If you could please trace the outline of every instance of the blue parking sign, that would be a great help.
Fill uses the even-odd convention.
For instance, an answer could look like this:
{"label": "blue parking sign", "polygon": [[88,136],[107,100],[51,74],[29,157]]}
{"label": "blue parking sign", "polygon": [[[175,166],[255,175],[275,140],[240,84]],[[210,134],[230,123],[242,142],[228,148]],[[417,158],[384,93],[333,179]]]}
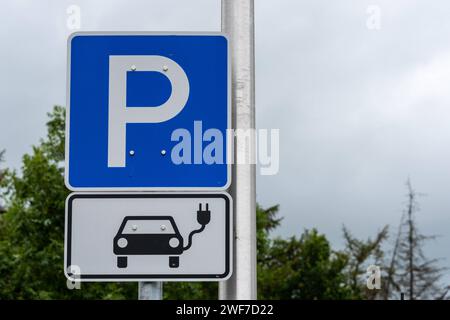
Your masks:
{"label": "blue parking sign", "polygon": [[68,90],[67,99],[66,186],[73,191],[136,190],[222,190],[229,188],[231,174],[231,140],[227,133],[230,128],[230,68],[227,38],[221,33],[197,34],[110,33],[75,33],[68,39]]}

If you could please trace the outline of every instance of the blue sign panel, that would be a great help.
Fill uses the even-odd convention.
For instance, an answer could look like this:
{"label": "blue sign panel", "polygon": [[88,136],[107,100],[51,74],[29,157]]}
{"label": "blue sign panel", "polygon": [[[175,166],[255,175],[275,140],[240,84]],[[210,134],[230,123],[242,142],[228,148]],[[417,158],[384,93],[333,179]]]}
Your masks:
{"label": "blue sign panel", "polygon": [[228,188],[230,181],[230,142],[226,132],[230,127],[230,76],[227,38],[221,34],[176,34],[76,33],[68,41],[68,81],[66,167],[66,186],[72,190],[219,190]]}

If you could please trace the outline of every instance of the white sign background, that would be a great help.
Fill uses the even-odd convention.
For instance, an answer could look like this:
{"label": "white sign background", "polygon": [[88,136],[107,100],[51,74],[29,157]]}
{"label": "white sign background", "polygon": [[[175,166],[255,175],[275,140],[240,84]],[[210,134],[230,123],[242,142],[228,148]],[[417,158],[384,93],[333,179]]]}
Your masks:
{"label": "white sign background", "polygon": [[[116,194],[74,193],[68,197],[66,207],[66,234],[65,267],[78,266],[80,274],[73,277],[82,281],[136,281],[147,280],[176,281],[197,280],[201,281],[210,280],[226,280],[231,274],[231,258],[232,250],[231,235],[232,217],[231,210],[232,206],[230,197],[225,193],[197,194]],[[169,255],[128,255],[128,268],[117,268],[117,256],[113,251],[113,241],[125,216],[169,216],[173,217],[186,247],[189,233],[201,226],[197,221],[197,211],[201,202],[204,209],[207,202],[211,213],[211,220],[205,227],[204,231],[193,236],[191,248],[179,255],[179,268],[170,268],[168,263]]]}

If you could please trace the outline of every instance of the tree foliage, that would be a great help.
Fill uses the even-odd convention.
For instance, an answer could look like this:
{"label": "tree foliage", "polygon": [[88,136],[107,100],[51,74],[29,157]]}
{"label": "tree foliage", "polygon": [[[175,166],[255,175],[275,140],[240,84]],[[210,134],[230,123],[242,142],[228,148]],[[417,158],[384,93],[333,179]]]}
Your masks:
{"label": "tree foliage", "polygon": [[[436,283],[441,270],[434,267],[435,260],[425,260],[420,245],[425,238],[418,231],[412,214],[416,211],[415,194],[410,188],[410,200],[406,220],[402,222],[402,228],[396,243],[392,260],[389,264],[385,263],[385,255],[382,246],[387,237],[387,227],[383,228],[373,239],[358,240],[344,227],[345,249],[340,251],[333,250],[327,238],[316,230],[304,230],[299,236],[286,239],[272,237],[271,232],[280,225],[279,206],[264,208],[257,206],[257,243],[258,299],[370,299],[393,296],[390,291],[397,290],[413,273],[414,279],[414,298],[426,297]],[[0,170],[0,186],[2,193],[0,204],[4,203],[7,212],[0,214],[0,299],[137,299],[137,283],[81,283],[81,290],[69,290],[63,272],[64,230],[64,212],[65,200],[69,192],[64,185],[65,108],[56,105],[50,115],[47,123],[48,135],[28,154],[23,156],[20,173],[12,170]],[[164,299],[217,299],[218,284],[214,282],[172,282],[164,284]],[[387,288],[377,293],[367,290],[364,277],[368,263],[380,264],[386,272]],[[407,230],[409,236],[405,238],[403,230]],[[0,161],[3,155],[0,151]],[[427,286],[420,285],[421,281]]]}
{"label": "tree foliage", "polygon": [[300,238],[292,237],[288,239],[278,238],[272,241],[266,255],[262,257],[258,266],[258,280],[259,289],[258,294],[260,299],[306,299],[310,300],[319,299],[352,299],[352,293],[347,284],[347,279],[344,271],[348,258],[344,253],[333,251],[326,237],[314,229],[310,231],[305,230]]}
{"label": "tree foliage", "polygon": [[[4,213],[5,209],[3,205],[4,205],[1,196],[0,199],[0,214]],[[1,150],[0,153],[0,165],[4,160],[4,158],[5,150]],[[4,171],[0,166],[0,186],[4,176]]]}
{"label": "tree foliage", "polygon": [[382,246],[388,237],[388,226],[384,226],[376,235],[374,239],[369,237],[367,240],[360,240],[354,237],[346,227],[343,227],[343,232],[345,243],[345,252],[349,258],[348,263],[346,268],[348,276],[349,285],[354,295],[354,299],[368,299],[372,300],[381,298],[385,289],[383,285],[379,290],[369,290],[367,287],[367,268],[371,265],[380,267],[380,271],[384,269],[384,258],[385,254]]}
{"label": "tree foliage", "polygon": [[64,187],[62,161],[64,157],[64,108],[56,106],[49,115],[50,119],[47,124],[48,130],[48,136],[37,146],[33,148],[32,153],[23,157],[21,173],[6,170],[2,184],[7,211],[0,219],[0,299],[68,299],[72,298],[81,299],[115,299],[136,297],[137,286],[133,284],[122,284],[82,283],[82,290],[69,290],[66,285],[66,280],[63,273],[64,229],[64,205],[68,190]]}

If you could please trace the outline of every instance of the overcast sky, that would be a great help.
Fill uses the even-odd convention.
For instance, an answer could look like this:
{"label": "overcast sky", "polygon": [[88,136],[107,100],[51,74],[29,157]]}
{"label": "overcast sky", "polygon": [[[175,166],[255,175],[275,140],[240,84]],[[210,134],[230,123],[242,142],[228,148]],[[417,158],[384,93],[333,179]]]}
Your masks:
{"label": "overcast sky", "polygon": [[[416,216],[423,233],[442,235],[427,247],[429,257],[444,257],[443,265],[450,266],[450,63],[450,2],[445,0],[338,0],[256,0],[257,126],[261,128],[280,128],[281,143],[280,172],[274,176],[258,176],[257,199],[264,206],[280,204],[283,223],[277,234],[283,236],[298,235],[306,228],[316,227],[330,239],[336,248],[342,247],[341,227],[345,223],[358,237],[367,238],[388,223],[395,232],[405,203],[405,181],[409,176],[415,188],[426,195],[420,199],[421,210]],[[220,0],[153,0],[101,1],[3,0],[0,5],[0,149],[6,148],[6,166],[19,168],[22,155],[28,152],[45,134],[46,113],[56,104],[65,105],[66,85],[66,38],[72,31],[66,27],[68,5],[75,4],[81,8],[81,31],[119,30],[166,31],[220,31]],[[381,15],[380,29],[369,29],[367,25],[369,5],[376,5]]]}

